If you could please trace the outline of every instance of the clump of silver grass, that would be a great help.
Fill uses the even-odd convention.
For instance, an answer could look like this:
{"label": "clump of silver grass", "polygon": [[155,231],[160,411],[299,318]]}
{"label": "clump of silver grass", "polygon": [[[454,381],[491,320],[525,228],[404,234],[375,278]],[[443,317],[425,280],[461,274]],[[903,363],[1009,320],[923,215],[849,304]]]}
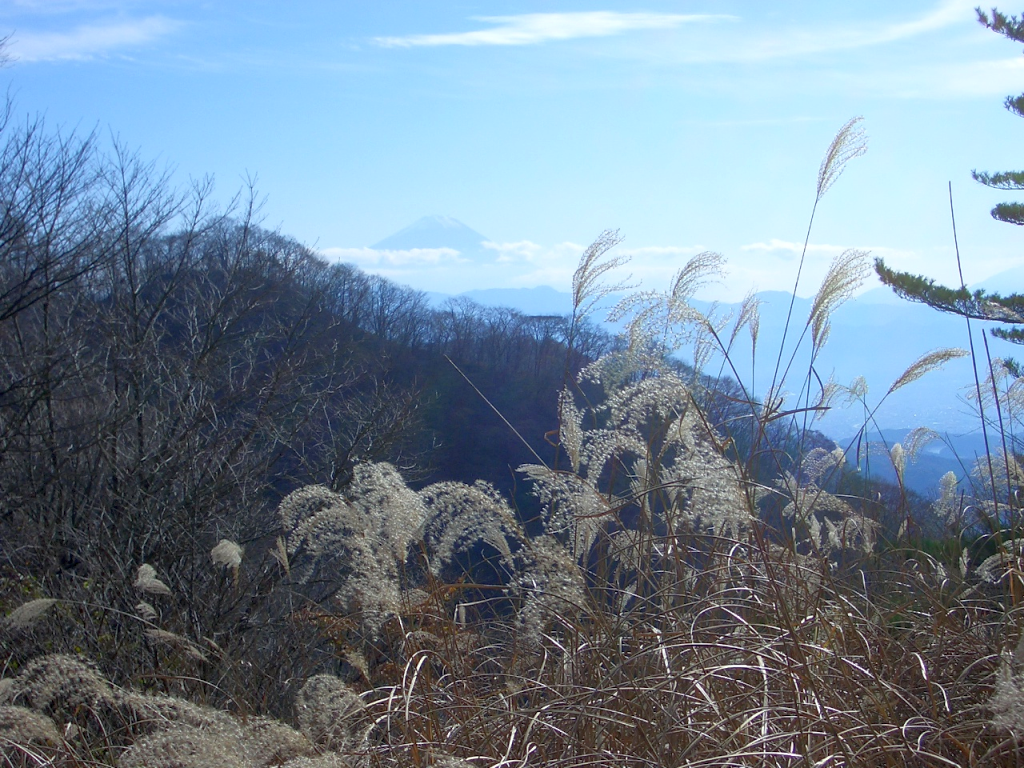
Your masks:
{"label": "clump of silver grass", "polygon": [[345,753],[359,752],[365,749],[371,724],[367,723],[366,706],[362,699],[339,678],[329,675],[317,675],[308,679],[298,693],[295,704],[296,718],[300,730],[312,743],[322,748]]}
{"label": "clump of silver grass", "polygon": [[388,463],[357,465],[345,496],[320,486],[303,488],[286,497],[278,508],[283,530],[285,562],[293,579],[301,583],[324,582],[337,586],[336,601],[346,610],[361,611],[365,626],[373,635],[388,617],[400,609],[401,572],[412,544],[422,537],[426,511],[419,495],[407,487],[397,470]]}
{"label": "clump of silver grass", "polygon": [[16,745],[25,745],[38,744],[55,745],[61,742],[61,737],[53,720],[46,716],[25,707],[10,705],[0,705],[0,741],[7,741]]}

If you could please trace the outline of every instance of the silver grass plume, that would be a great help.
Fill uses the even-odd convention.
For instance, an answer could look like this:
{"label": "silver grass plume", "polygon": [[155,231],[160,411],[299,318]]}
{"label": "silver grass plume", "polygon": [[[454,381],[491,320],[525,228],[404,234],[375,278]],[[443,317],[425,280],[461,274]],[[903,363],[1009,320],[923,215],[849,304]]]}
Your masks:
{"label": "silver grass plume", "polygon": [[856,376],[848,386],[839,386],[843,401],[847,404],[854,403],[863,403],[869,391],[869,386],[864,376]]}
{"label": "silver grass plume", "polygon": [[181,653],[185,656],[195,661],[204,662],[208,661],[206,656],[191,640],[172,632],[156,628],[145,629],[144,635],[155,645],[162,646]]}
{"label": "silver grass plume", "polygon": [[508,504],[494,488],[486,483],[479,481],[472,485],[456,482],[437,483],[424,488],[419,494],[427,519],[424,530],[424,540],[432,573],[439,576],[444,566],[453,562],[456,555],[466,551],[476,542],[486,543],[498,551],[504,565],[510,570],[514,569],[512,543],[521,544],[525,539],[525,534]]}
{"label": "silver grass plume", "polygon": [[147,564],[143,564],[138,568],[136,578],[134,582],[134,587],[145,593],[157,595],[170,595],[171,591],[169,587],[157,577],[155,568],[151,565]]}
{"label": "silver grass plume", "polygon": [[606,230],[584,251],[573,277],[572,286],[574,319],[581,320],[591,314],[599,302],[610,294],[631,287],[624,283],[610,285],[603,282],[604,275],[630,261],[628,256],[606,257],[607,252],[623,241],[617,230]]}
{"label": "silver grass plume", "polygon": [[941,436],[933,430],[927,427],[917,427],[907,434],[903,441],[908,459],[912,462],[916,461],[925,447],[934,441],[941,440]]}
{"label": "silver grass plume", "polygon": [[658,461],[662,465],[661,480],[670,496],[672,503],[668,511],[673,530],[677,533],[704,532],[737,536],[747,530],[752,520],[752,511],[744,491],[744,479],[738,467],[722,454],[717,438],[693,408],[687,410],[674,426],[670,441],[671,457]]}
{"label": "silver grass plume", "polygon": [[308,487],[292,493],[281,502],[279,513],[283,528],[288,566],[293,578],[302,584],[315,580],[337,585],[336,599],[346,610],[361,611],[365,627],[374,634],[386,618],[400,608],[401,572],[409,553],[410,545],[421,538],[427,512],[419,495],[408,488],[395,468],[387,463],[357,465],[346,497],[319,486]]}
{"label": "silver grass plume", "polygon": [[642,348],[652,344],[663,350],[673,350],[694,339],[697,332],[707,333],[712,326],[718,331],[721,323],[713,324],[709,317],[692,306],[691,301],[698,290],[723,272],[724,259],[720,254],[706,251],[694,256],[677,272],[666,291],[649,290],[636,292],[622,299],[609,314],[609,320],[615,322],[628,317],[627,334],[631,345]]}
{"label": "silver grass plume", "polygon": [[743,298],[736,322],[730,335],[730,348],[744,327],[748,328],[753,350],[756,349],[760,326],[760,307],[763,302],[752,290]]}
{"label": "silver grass plume", "polygon": [[136,614],[142,619],[147,622],[154,622],[158,617],[158,613],[152,605],[145,601],[140,601],[135,607]]}
{"label": "silver grass plume", "polygon": [[[975,486],[984,490],[975,494],[981,498],[976,504],[994,513],[994,500],[999,499],[1007,499],[1016,489],[1024,484],[1024,468],[1020,467],[1013,449],[1004,451],[1001,447],[988,456],[979,457],[972,466],[971,473]],[[995,486],[991,486],[994,480]]]}
{"label": "silver grass plume", "polygon": [[983,581],[993,584],[998,584],[1009,576],[1011,572],[1018,570],[1020,561],[1024,555],[1024,538],[1016,538],[1001,543],[997,553],[986,558],[974,569],[975,575]]}
{"label": "silver grass plume", "polygon": [[854,291],[864,283],[870,271],[867,252],[855,249],[848,249],[834,259],[830,265],[819,289],[814,298],[808,321],[812,334],[812,345],[815,350],[820,350],[827,340],[830,330],[830,318],[835,309],[851,297]]}
{"label": "silver grass plume", "polygon": [[217,545],[210,552],[211,559],[214,564],[226,567],[232,570],[237,571],[242,562],[243,548],[236,543],[226,539],[221,539]]}
{"label": "silver grass plume", "polygon": [[343,756],[334,752],[325,752],[325,753],[312,756],[300,757],[294,758],[284,763],[282,768],[356,768],[365,764],[362,760],[358,761],[354,761],[347,756]]}
{"label": "silver grass plume", "polygon": [[940,478],[938,499],[932,504],[932,509],[939,522],[948,529],[953,527],[960,516],[962,510],[957,502],[958,498],[957,489],[958,482],[956,474],[952,471],[948,471]]}
{"label": "silver grass plume", "polygon": [[184,699],[164,694],[145,694],[132,691],[122,691],[119,695],[120,712],[127,717],[132,731],[138,733],[152,733],[164,731],[176,726],[187,725],[210,730],[222,730],[230,726],[231,718],[227,713],[213,708],[198,705]]}
{"label": "silver grass plume", "polygon": [[808,480],[802,481],[788,471],[775,481],[776,486],[789,501],[783,510],[782,516],[789,528],[789,532],[798,547],[809,547],[813,553],[825,555],[837,555],[849,551],[872,552],[877,531],[877,523],[856,510],[842,499],[826,491],[814,482]]}
{"label": "silver grass plume", "polygon": [[1008,731],[1020,742],[1024,742],[1024,634],[1013,652],[1005,651],[1001,654],[992,696],[988,703],[988,707],[992,715],[992,723],[1001,729]]}
{"label": "silver grass plume", "polygon": [[565,543],[573,557],[577,559],[586,555],[601,528],[613,519],[609,503],[589,479],[573,473],[557,471],[541,465],[522,465],[516,470],[527,476],[533,482],[533,492],[542,504],[542,517],[546,534]]}
{"label": "silver grass plume", "polygon": [[905,475],[907,460],[907,454],[902,444],[897,442],[892,445],[889,453],[891,462],[893,466],[900,487],[905,486]]}
{"label": "silver grass plume", "polygon": [[58,601],[50,598],[39,598],[25,603],[14,610],[5,617],[4,624],[12,629],[23,630],[28,629],[35,625]]}
{"label": "silver grass plume", "polygon": [[581,571],[576,562],[561,543],[549,535],[532,538],[521,554],[525,561],[518,578],[512,586],[519,599],[520,605],[517,615],[521,639],[529,643],[539,644],[549,624],[553,621],[561,621],[570,626],[579,626],[577,618],[586,608],[586,589]]}
{"label": "silver grass plume", "polygon": [[576,407],[573,395],[569,388],[565,386],[559,396],[559,442],[569,457],[574,472],[579,472],[582,442],[583,438],[582,425],[583,413]]}
{"label": "silver grass plume", "polygon": [[864,118],[854,117],[842,126],[830,145],[819,167],[816,196],[818,202],[841,175],[849,161],[864,154],[867,150],[867,144],[866,133],[860,125]]}
{"label": "silver grass plume", "polygon": [[241,725],[241,739],[255,768],[264,768],[281,765],[291,760],[315,756],[315,751],[309,739],[299,731],[277,720],[265,717],[249,717]]}
{"label": "silver grass plume", "polygon": [[893,383],[886,394],[890,394],[919,379],[931,371],[940,367],[950,360],[964,357],[970,354],[967,350],[960,348],[942,348],[925,354],[909,366]]}
{"label": "silver grass plume", "polygon": [[820,447],[813,449],[806,454],[801,462],[801,473],[805,481],[819,485],[832,479],[835,472],[843,467],[846,461],[846,455],[842,448],[836,445],[830,450]]}

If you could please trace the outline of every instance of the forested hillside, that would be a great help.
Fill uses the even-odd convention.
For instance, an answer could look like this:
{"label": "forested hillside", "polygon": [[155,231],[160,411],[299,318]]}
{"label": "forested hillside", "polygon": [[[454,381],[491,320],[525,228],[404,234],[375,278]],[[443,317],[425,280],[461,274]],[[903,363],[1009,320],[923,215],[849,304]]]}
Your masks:
{"label": "forested hillside", "polygon": [[[790,308],[783,333],[808,358],[768,351],[766,394],[700,368],[717,351],[725,372],[740,333],[758,350],[759,308],[753,296],[730,319],[694,308],[694,292],[721,269],[722,257],[705,251],[685,262],[670,284],[627,294],[614,310],[626,331],[614,339],[590,322],[589,313],[612,293],[618,235],[607,231],[579,256],[571,315],[534,317],[457,299],[432,308],[423,294],[320,257],[290,237],[261,227],[252,189],[223,210],[205,182],[182,192],[123,147],[48,130],[41,121],[0,127],[0,752],[6,765],[145,768],[532,765],[1011,765],[1021,761],[1024,683],[1017,644],[1024,590],[1013,400],[991,362],[989,375],[1002,441],[961,486],[949,472],[931,505],[907,491],[905,464],[931,435],[919,432],[886,451],[896,485],[874,484],[846,462],[872,424],[864,385],[825,381],[813,366],[829,336],[831,315],[864,280],[867,254],[851,249],[834,258],[804,318]],[[856,118],[840,128],[820,168],[815,207],[864,144]],[[842,399],[862,405],[865,425],[850,446],[836,446],[814,430],[815,419]],[[910,363],[884,398],[966,351],[943,348]],[[675,356],[684,343],[696,350],[693,368]]]}

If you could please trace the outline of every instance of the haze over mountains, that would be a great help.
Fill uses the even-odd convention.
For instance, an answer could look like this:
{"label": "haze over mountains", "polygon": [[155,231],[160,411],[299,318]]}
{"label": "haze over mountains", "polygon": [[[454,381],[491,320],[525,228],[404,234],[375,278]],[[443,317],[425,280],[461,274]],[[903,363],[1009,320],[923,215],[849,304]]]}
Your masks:
{"label": "haze over mountains", "polygon": [[[869,383],[868,408],[872,408],[885,399],[874,415],[874,428],[886,431],[887,439],[897,439],[909,429],[923,425],[942,433],[978,435],[979,421],[971,403],[974,379],[970,357],[951,361],[943,368],[885,398],[888,388],[910,364],[924,354],[939,347],[968,347],[965,321],[898,298],[886,287],[869,290],[840,307],[833,315],[830,339],[814,368],[823,382],[833,376],[839,384],[849,384],[860,375]],[[430,215],[372,246],[374,250],[394,253],[430,250],[445,254],[448,263],[462,270],[487,270],[499,261],[502,253],[480,233],[451,217]],[[762,396],[770,382],[791,297],[781,291],[760,292],[761,325],[756,357],[752,359],[749,335],[741,334],[731,359],[739,378],[755,396]],[[571,312],[571,294],[546,286],[531,288],[492,288],[449,293],[426,292],[436,306],[457,294],[484,305],[513,307],[529,315],[559,315]],[[833,409],[814,426],[838,441],[857,433],[866,418],[863,405]],[[976,286],[1008,293],[1024,288],[1024,267],[995,276]],[[788,337],[785,360],[791,355],[794,339],[804,328],[811,306],[811,298],[796,298],[793,310],[793,324]],[[805,349],[796,356],[788,389],[799,389],[801,372],[806,375],[808,359]],[[737,314],[739,305],[695,302],[699,309],[725,316]],[[1013,356],[1015,346],[992,338],[990,342],[992,356]],[[720,357],[706,369],[712,373],[731,373]],[[974,323],[976,331],[987,324]]]}
{"label": "haze over mountains", "polygon": [[[402,251],[420,249],[449,249],[458,252],[463,259],[475,259],[488,257],[484,243],[489,239],[452,217],[435,215],[422,218],[390,236],[370,246],[373,250],[394,251]],[[493,250],[489,256],[494,257]]]}

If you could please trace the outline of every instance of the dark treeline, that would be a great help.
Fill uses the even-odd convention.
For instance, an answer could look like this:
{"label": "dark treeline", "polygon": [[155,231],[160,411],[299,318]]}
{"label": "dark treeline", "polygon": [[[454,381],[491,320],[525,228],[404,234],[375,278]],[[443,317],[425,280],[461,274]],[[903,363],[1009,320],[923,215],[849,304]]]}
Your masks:
{"label": "dark treeline", "polygon": [[471,386],[475,385],[539,452],[552,454],[544,434],[557,428],[557,391],[582,363],[608,349],[611,338],[585,326],[570,353],[565,343],[568,319],[527,317],[513,310],[484,308],[459,298],[432,310],[422,294],[346,265],[329,264],[293,240],[259,227],[246,200],[221,213],[209,206],[209,186],[198,185],[182,196],[151,168],[124,151],[100,152],[93,138],[62,137],[31,125],[4,125],[0,172],[0,521],[4,561],[18,573],[113,576],[126,583],[142,561],[167,569],[186,589],[191,568],[222,535],[247,541],[276,534],[273,511],[282,495],[309,482],[343,489],[358,462],[390,460],[413,481],[485,479],[514,494],[513,468],[531,459],[530,451]]}
{"label": "dark treeline", "polygon": [[[301,485],[319,483],[342,490],[360,462],[390,461],[415,485],[445,480],[488,481],[517,503],[524,518],[533,517],[535,502],[514,472],[522,463],[555,459],[558,393],[583,365],[613,349],[617,341],[597,327],[565,317],[534,317],[457,298],[433,309],[421,293],[346,265],[328,263],[294,240],[256,225],[251,194],[221,212],[209,204],[210,185],[198,184],[183,194],[125,150],[100,151],[93,137],[60,136],[31,121],[24,126],[2,125],[0,153],[0,521],[5,561],[20,573],[120,574],[125,580],[141,561],[164,566],[188,581],[189,568],[222,536],[252,541],[276,536],[273,511],[282,496]],[[739,461],[750,461],[752,411],[740,388],[727,380],[703,380],[694,390],[704,412],[732,438],[728,448]],[[794,457],[823,439],[774,422],[773,446],[792,441]],[[776,450],[757,479],[766,484],[785,469]]]}

